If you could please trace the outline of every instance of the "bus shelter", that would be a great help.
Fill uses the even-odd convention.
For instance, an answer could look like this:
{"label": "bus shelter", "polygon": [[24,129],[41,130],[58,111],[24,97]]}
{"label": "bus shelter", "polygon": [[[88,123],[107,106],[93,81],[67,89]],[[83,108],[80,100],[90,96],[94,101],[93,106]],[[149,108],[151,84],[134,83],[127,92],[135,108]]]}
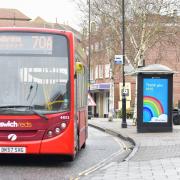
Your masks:
{"label": "bus shelter", "polygon": [[172,106],[173,98],[173,76],[174,72],[169,68],[163,65],[158,64],[155,64],[140,68],[134,73],[137,75],[137,132],[171,132],[172,130],[172,114],[173,104]]}

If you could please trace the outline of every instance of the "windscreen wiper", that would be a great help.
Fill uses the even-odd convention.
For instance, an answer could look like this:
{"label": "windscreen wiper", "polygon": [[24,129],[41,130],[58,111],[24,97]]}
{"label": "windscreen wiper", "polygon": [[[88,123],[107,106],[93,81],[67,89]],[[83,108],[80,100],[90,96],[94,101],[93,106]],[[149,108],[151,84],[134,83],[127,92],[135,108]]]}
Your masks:
{"label": "windscreen wiper", "polygon": [[45,116],[45,115],[40,113],[35,110],[33,106],[19,105],[7,105],[5,106],[0,106],[0,112],[1,110],[6,111],[11,109],[11,111],[14,107],[14,109],[19,108],[26,108],[25,112],[27,110],[47,120],[49,119]]}
{"label": "windscreen wiper", "polygon": [[45,119],[45,120],[49,120],[48,119],[45,115],[40,113],[35,110],[33,106],[25,106],[29,109],[28,110],[41,117]]}
{"label": "windscreen wiper", "polygon": [[10,108],[12,109],[13,108],[25,108],[30,106],[22,105],[3,105],[5,106],[0,106],[0,109],[3,108],[1,109],[5,108],[3,109],[8,108],[6,109]]}

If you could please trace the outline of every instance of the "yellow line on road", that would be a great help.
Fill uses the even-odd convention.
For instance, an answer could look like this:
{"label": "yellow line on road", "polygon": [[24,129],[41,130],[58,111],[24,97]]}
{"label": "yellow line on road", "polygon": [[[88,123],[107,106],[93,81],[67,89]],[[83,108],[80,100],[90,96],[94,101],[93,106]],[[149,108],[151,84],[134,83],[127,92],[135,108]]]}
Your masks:
{"label": "yellow line on road", "polygon": [[118,138],[117,137],[113,137],[113,139],[117,142],[120,147],[123,147],[124,150],[128,150],[128,148],[125,143]]}
{"label": "yellow line on road", "polygon": [[83,175],[86,176],[91,173],[104,166],[108,164],[106,163],[115,157],[121,154],[123,151],[128,149],[125,143],[124,142],[119,140],[119,138],[115,137],[112,138],[116,141],[116,142],[121,148],[119,149],[122,149],[112,154],[108,157],[104,159],[98,163],[87,169],[83,171],[78,174],[78,177],[77,177],[72,180],[79,180],[81,175],[82,177]]}
{"label": "yellow line on road", "polygon": [[78,174],[80,175],[78,176],[87,175],[92,172],[93,172],[98,169],[104,166],[105,164],[106,166],[107,161],[108,161],[122,153],[122,151],[117,151],[119,152],[116,152],[112,154],[107,158],[104,159],[98,163],[89,168],[85,170]]}

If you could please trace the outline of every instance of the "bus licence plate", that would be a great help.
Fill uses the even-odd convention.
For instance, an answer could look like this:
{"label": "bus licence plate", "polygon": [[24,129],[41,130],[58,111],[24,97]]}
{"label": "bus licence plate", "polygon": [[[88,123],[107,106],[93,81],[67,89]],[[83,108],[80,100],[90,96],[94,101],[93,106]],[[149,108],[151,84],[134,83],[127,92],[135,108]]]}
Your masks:
{"label": "bus licence plate", "polygon": [[0,153],[20,153],[18,154],[24,153],[22,154],[26,153],[26,147],[0,147]]}

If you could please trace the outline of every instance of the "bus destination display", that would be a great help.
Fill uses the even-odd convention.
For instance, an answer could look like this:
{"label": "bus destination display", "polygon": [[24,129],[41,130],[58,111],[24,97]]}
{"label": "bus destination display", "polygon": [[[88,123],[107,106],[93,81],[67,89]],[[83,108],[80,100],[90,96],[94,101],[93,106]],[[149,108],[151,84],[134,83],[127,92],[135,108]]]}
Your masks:
{"label": "bus destination display", "polygon": [[27,36],[11,35],[0,35],[0,54],[37,54],[52,55],[53,41],[53,40],[52,36],[39,36],[31,35]]}

